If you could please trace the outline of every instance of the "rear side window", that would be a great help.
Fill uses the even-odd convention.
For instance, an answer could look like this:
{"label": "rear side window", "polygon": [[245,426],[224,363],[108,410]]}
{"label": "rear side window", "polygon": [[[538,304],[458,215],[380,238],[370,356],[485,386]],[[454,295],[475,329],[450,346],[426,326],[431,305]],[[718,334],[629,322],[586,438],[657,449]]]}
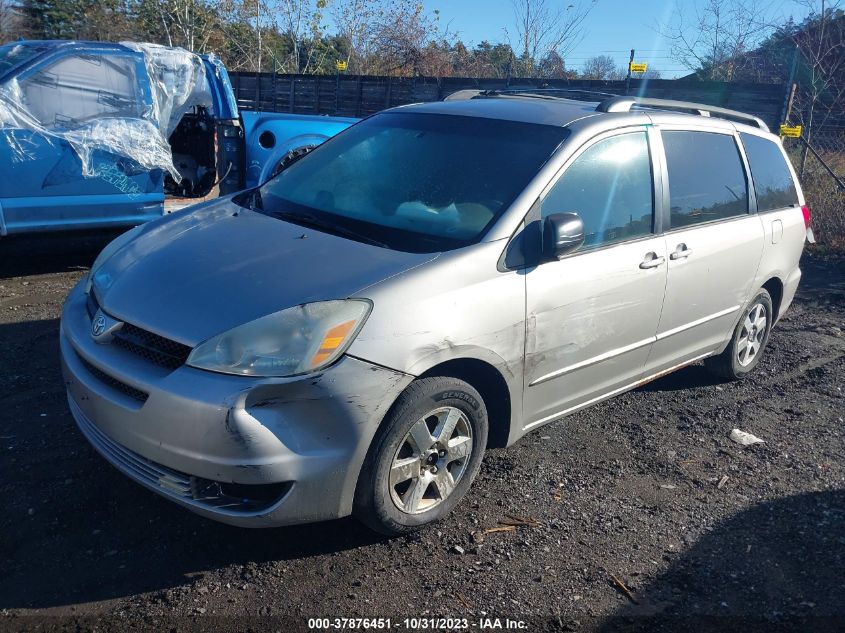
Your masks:
{"label": "rear side window", "polygon": [[750,166],[757,202],[758,211],[762,212],[798,204],[798,195],[792,176],[780,147],[773,141],[753,135],[741,133],[741,138]]}
{"label": "rear side window", "polygon": [[48,129],[71,130],[91,121],[105,117],[118,117],[137,118],[141,116],[143,103],[138,95],[138,83],[134,56],[88,55],[75,55],[64,57],[20,82],[26,105],[38,122]]}
{"label": "rear side window", "polygon": [[618,135],[597,142],[588,148],[569,166],[542,201],[541,216],[564,212],[574,212],[580,214],[585,230],[584,249],[652,234],[653,209],[652,175],[648,142],[645,131]]}
{"label": "rear side window", "polygon": [[666,155],[670,195],[670,228],[678,228],[746,214],[748,210],[748,196],[746,179],[738,148],[732,135],[692,131],[663,131],[662,136]]}

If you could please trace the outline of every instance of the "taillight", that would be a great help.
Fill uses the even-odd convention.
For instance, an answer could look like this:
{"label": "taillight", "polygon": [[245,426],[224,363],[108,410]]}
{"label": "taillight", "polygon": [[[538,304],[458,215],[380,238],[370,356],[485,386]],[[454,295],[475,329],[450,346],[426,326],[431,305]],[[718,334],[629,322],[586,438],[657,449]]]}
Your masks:
{"label": "taillight", "polygon": [[806,239],[809,243],[814,243],[816,242],[812,228],[810,225],[811,223],[811,214],[810,209],[808,205],[803,205],[801,208],[805,225]]}
{"label": "taillight", "polygon": [[811,217],[810,209],[808,205],[803,205],[801,208],[803,215],[805,226],[805,228],[810,229]]}

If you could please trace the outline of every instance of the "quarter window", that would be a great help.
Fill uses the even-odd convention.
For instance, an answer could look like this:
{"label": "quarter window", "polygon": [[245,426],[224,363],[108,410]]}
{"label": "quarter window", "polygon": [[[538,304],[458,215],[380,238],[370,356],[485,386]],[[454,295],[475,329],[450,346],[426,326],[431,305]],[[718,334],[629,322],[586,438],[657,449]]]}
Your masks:
{"label": "quarter window", "polygon": [[775,142],[754,135],[741,133],[740,135],[750,166],[757,202],[758,211],[762,212],[787,207],[798,204],[798,195],[792,176],[780,147]]}
{"label": "quarter window", "polygon": [[670,221],[672,229],[742,215],[748,213],[748,197],[746,180],[738,149],[733,136],[719,133],[691,131],[663,131],[662,136],[666,155],[670,197]]}
{"label": "quarter window", "polygon": [[653,229],[653,197],[652,174],[647,136],[645,131],[618,135],[597,142],[586,150],[568,167],[542,201],[541,212],[543,217],[556,213],[574,212],[579,214],[585,226],[585,240],[583,249],[621,241],[651,234]]}
{"label": "quarter window", "polygon": [[68,55],[20,82],[26,107],[41,125],[49,129],[72,130],[87,122],[103,117],[140,117],[142,113],[142,104],[138,94],[135,58],[128,56],[94,55]]}

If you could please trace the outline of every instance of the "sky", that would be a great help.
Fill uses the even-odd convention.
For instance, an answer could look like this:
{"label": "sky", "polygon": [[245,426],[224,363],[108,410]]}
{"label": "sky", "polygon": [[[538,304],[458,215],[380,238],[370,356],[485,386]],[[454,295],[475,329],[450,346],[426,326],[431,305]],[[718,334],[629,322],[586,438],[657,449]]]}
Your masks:
{"label": "sky", "polygon": [[[596,55],[607,54],[612,56],[620,67],[627,67],[631,47],[636,50],[635,61],[649,63],[649,69],[660,70],[662,78],[674,78],[691,72],[670,58],[669,44],[658,33],[658,25],[671,20],[676,0],[596,0],[596,4],[584,24],[586,36],[566,60],[567,67],[580,70],[587,59]],[[441,26],[458,35],[468,46],[486,40],[493,42],[508,41],[503,28],[507,27],[513,37],[513,12],[511,0],[425,0],[424,5],[429,10],[439,10]],[[772,1],[770,11],[773,16],[793,16],[799,21],[806,13],[798,3],[790,0]],[[685,5],[701,4],[702,0],[680,0]],[[579,0],[553,0],[568,4]]]}

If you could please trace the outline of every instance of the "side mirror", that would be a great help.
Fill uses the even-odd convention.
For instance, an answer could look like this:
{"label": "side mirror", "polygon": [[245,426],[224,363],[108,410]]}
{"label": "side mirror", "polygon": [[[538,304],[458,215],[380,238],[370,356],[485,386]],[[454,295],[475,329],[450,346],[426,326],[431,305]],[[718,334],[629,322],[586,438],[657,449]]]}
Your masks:
{"label": "side mirror", "polygon": [[545,218],[543,226],[543,255],[546,260],[556,260],[565,255],[574,251],[583,244],[585,239],[583,222],[577,213],[568,212],[549,215]]}

